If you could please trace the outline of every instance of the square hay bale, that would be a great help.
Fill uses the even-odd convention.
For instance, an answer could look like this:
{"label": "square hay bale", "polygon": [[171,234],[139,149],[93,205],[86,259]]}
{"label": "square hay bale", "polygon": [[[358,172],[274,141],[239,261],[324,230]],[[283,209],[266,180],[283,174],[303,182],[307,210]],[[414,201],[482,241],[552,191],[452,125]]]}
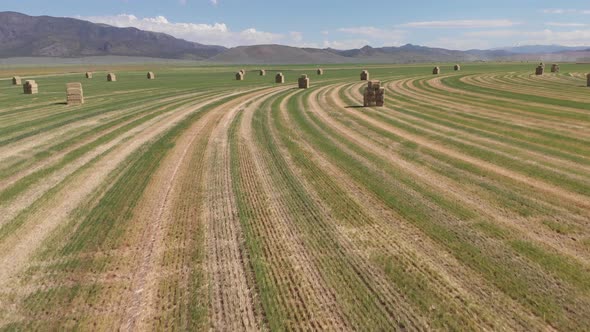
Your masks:
{"label": "square hay bale", "polygon": [[241,81],[245,80],[244,79],[244,74],[240,71],[238,72],[237,72],[235,76],[236,80]]}
{"label": "square hay bale", "polygon": [[266,76],[266,70],[262,69],[261,69],[259,73],[260,76]]}
{"label": "square hay bale", "polygon": [[316,72],[317,72],[317,75],[323,75],[324,73],[323,69],[319,68],[318,68]]}
{"label": "square hay bale", "polygon": [[360,80],[363,81],[368,81],[370,78],[369,72],[367,70],[363,70],[360,75]]}
{"label": "square hay bale", "polygon": [[275,83],[279,83],[280,84],[285,83],[285,79],[284,75],[280,72],[275,76]]}
{"label": "square hay bale", "polygon": [[457,65],[454,65],[454,70],[456,71],[460,71],[461,70],[461,66],[459,64],[455,64]]}
{"label": "square hay bale", "polygon": [[147,75],[147,79],[150,80],[155,80],[155,74],[152,72],[148,72]]}
{"label": "square hay bale", "polygon": [[539,65],[536,69],[535,74],[535,75],[539,76],[544,74],[544,66]]}
{"label": "square hay bale", "polygon": [[117,80],[117,78],[115,74],[113,73],[108,73],[107,77],[107,81],[110,82],[116,82]]}
{"label": "square hay bale", "polygon": [[24,95],[25,94],[38,94],[38,84],[33,80],[27,80],[23,86]]}
{"label": "square hay bale", "polygon": [[85,76],[86,76],[87,79],[92,79],[93,77],[93,73],[91,72],[86,72]]}
{"label": "square hay bale", "polygon": [[67,104],[70,105],[79,105],[84,104],[84,100],[82,84],[78,82],[74,82],[76,83],[67,83],[66,86],[66,96]]}
{"label": "square hay bale", "polygon": [[22,85],[22,81],[21,77],[17,76],[14,76],[12,79],[12,84],[15,85]]}
{"label": "square hay bale", "polygon": [[365,107],[380,106],[378,107],[384,106],[384,100],[385,88],[381,86],[381,82],[377,80],[372,80],[368,82],[363,94],[363,106]]}
{"label": "square hay bale", "polygon": [[371,80],[369,81],[368,82],[368,89],[375,89],[375,90],[380,88],[381,86],[381,81],[377,80]]}
{"label": "square hay bale", "polygon": [[310,86],[310,80],[307,75],[302,75],[298,80],[298,85],[300,89],[308,89]]}
{"label": "square hay bale", "polygon": [[441,71],[440,67],[436,66],[438,67],[434,67],[433,70],[433,75],[437,75],[441,73]]}
{"label": "square hay bale", "polygon": [[559,73],[560,69],[560,68],[559,64],[552,64],[551,68],[551,72],[554,73]]}

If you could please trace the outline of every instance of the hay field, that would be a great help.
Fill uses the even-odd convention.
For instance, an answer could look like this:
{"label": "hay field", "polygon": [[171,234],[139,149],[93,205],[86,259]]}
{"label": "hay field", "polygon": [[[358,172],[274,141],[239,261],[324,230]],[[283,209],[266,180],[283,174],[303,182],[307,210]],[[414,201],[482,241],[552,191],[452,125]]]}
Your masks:
{"label": "hay field", "polygon": [[[83,79],[86,68],[73,72],[28,67],[23,74],[16,68],[1,69],[0,87],[0,330],[271,330],[455,330],[590,331],[590,88],[585,87],[590,65],[561,64],[561,73],[534,77],[535,64],[462,64],[462,72],[453,72],[451,64],[441,66],[442,74],[434,76],[430,66],[323,66],[324,74],[319,77],[312,66],[268,66],[266,76],[259,76],[258,67],[248,67],[244,82],[234,80],[239,67],[150,67],[157,79],[147,80],[145,67],[116,68],[117,82],[106,82],[107,68],[94,68],[94,79]],[[364,83],[358,79],[362,68],[386,87],[385,108],[362,108]],[[65,83],[82,82],[86,104],[79,107],[65,106]],[[21,87],[10,86],[9,77],[18,74],[39,84],[39,95],[23,95]],[[306,73],[311,79],[310,89],[297,89],[297,78]],[[278,71],[285,73],[286,84],[273,83]]]}

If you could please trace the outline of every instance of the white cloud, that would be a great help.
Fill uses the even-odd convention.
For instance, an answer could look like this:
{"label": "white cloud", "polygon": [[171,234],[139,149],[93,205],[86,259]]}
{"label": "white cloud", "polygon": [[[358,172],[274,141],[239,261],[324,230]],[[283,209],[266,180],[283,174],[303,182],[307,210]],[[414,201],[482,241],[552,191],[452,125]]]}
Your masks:
{"label": "white cloud", "polygon": [[335,41],[337,40],[330,41],[328,40],[324,40],[323,45],[324,48],[331,48],[341,50],[355,49],[360,48],[366,45],[370,44],[370,41],[365,39],[348,39],[346,40],[341,40]]}
{"label": "white cloud", "polygon": [[487,38],[492,39],[496,38],[505,40],[510,38],[514,39],[518,39],[518,43],[522,45],[548,45],[553,44],[567,46],[585,46],[590,45],[590,29],[583,30],[581,29],[568,31],[556,31],[548,29],[537,31],[505,30],[477,31],[465,33],[464,36],[472,38]]}
{"label": "white cloud", "polygon": [[590,10],[569,9],[542,9],[541,12],[545,14],[590,14]]}
{"label": "white cloud", "polygon": [[489,41],[481,39],[473,38],[454,38],[442,37],[430,42],[426,42],[425,45],[431,47],[435,47],[453,50],[459,50],[482,49],[488,49],[492,47]]}
{"label": "white cloud", "polygon": [[78,17],[96,23],[102,23],[118,27],[134,27],[142,30],[167,33],[175,37],[205,44],[221,45],[231,47],[241,45],[265,44],[278,43],[285,40],[285,35],[270,32],[260,31],[254,28],[250,28],[240,31],[233,31],[224,23],[205,24],[201,23],[176,23],[168,21],[165,17],[161,16],[142,18],[127,14],[107,16]]}
{"label": "white cloud", "polygon": [[[360,27],[353,27],[343,28],[337,29],[338,32],[346,34],[361,36],[364,38],[368,39],[367,44],[378,47],[381,46],[398,46],[404,43],[405,37],[406,39],[407,32],[403,30],[389,29],[383,29],[370,26],[362,26]],[[357,41],[360,39],[356,39]]]}
{"label": "white cloud", "polygon": [[399,25],[400,27],[417,28],[491,28],[512,27],[521,23],[514,22],[510,20],[502,19],[497,20],[459,20],[437,21],[433,21],[411,22]]}
{"label": "white cloud", "polygon": [[585,27],[590,26],[590,24],[580,23],[565,23],[554,22],[550,22],[545,24],[545,25],[555,27]]}
{"label": "white cloud", "polygon": [[219,2],[218,0],[210,0],[210,3],[215,6],[217,6]]}

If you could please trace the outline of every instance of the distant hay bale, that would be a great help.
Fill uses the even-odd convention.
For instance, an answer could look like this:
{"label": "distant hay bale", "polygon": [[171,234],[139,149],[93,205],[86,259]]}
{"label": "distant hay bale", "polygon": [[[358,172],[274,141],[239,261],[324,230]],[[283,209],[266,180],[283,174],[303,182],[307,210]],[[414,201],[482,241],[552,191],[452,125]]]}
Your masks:
{"label": "distant hay bale", "polygon": [[87,79],[92,79],[93,77],[93,73],[91,72],[86,72],[85,76],[86,76]]}
{"label": "distant hay bale", "polygon": [[117,80],[117,78],[115,74],[113,73],[108,73],[107,77],[107,81],[110,82],[116,82]]}
{"label": "distant hay bale", "polygon": [[370,79],[370,75],[368,71],[367,70],[363,70],[360,75],[360,80],[363,81],[368,81]]}
{"label": "distant hay bale", "polygon": [[154,80],[155,78],[155,74],[152,72],[148,72],[147,75],[147,79],[150,80]]}
{"label": "distant hay bale", "polygon": [[67,83],[66,86],[66,94],[67,104],[77,106],[75,105],[80,105],[84,104],[84,98],[83,93],[82,84],[78,82],[79,83]]}
{"label": "distant hay bale", "polygon": [[262,69],[259,71],[259,75],[262,76],[266,76],[266,70]]}
{"label": "distant hay bale", "polygon": [[535,75],[540,76],[544,74],[544,66],[540,65],[536,68]]}
{"label": "distant hay bale", "polygon": [[24,94],[38,94],[38,84],[33,80],[27,80],[23,86]]}
{"label": "distant hay bale", "polygon": [[317,70],[317,75],[323,75],[324,72],[323,69],[319,68]]}
{"label": "distant hay bale", "polygon": [[551,68],[551,72],[554,73],[559,73],[560,69],[560,68],[559,64],[552,64]]}
{"label": "distant hay bale", "polygon": [[283,74],[280,71],[275,77],[275,83],[277,83],[281,84],[285,82],[285,78]]}
{"label": "distant hay bale", "polygon": [[433,75],[437,75],[441,73],[441,71],[440,67],[436,66],[438,67],[434,67],[433,70]]}
{"label": "distant hay bale", "polygon": [[12,79],[12,84],[15,85],[22,85],[22,81],[21,77],[17,76],[14,76]]}
{"label": "distant hay bale", "polygon": [[240,81],[244,80],[244,75],[242,71],[238,71],[240,72],[237,72],[235,76],[236,78],[236,80]]}
{"label": "distant hay bale", "polygon": [[244,75],[245,77],[246,71],[244,69],[240,69],[239,72],[243,74],[241,75]]}
{"label": "distant hay bale", "polygon": [[308,89],[310,86],[310,81],[309,77],[305,74],[304,75],[300,75],[302,76],[298,79],[298,85],[300,89]]}
{"label": "distant hay bale", "polygon": [[455,64],[457,65],[454,65],[454,70],[456,71],[460,71],[461,70],[461,66],[459,64]]}

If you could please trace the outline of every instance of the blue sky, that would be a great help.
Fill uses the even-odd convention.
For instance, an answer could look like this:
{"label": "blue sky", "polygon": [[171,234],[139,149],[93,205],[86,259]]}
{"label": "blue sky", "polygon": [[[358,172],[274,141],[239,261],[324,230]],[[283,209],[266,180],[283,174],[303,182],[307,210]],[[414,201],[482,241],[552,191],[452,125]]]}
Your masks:
{"label": "blue sky", "polygon": [[405,1],[371,1],[301,0],[294,1],[230,0],[76,0],[0,0],[0,11],[11,10],[33,15],[44,15],[74,17],[117,26],[133,26],[143,29],[168,33],[177,37],[202,43],[229,46],[269,43],[277,43],[296,46],[329,47],[344,49],[360,47],[367,44],[374,46],[399,46],[407,43],[455,49],[486,48],[534,44],[557,44],[575,46],[590,46],[590,2],[578,0],[560,1],[505,0],[485,1],[468,0],[430,1],[423,0]]}

